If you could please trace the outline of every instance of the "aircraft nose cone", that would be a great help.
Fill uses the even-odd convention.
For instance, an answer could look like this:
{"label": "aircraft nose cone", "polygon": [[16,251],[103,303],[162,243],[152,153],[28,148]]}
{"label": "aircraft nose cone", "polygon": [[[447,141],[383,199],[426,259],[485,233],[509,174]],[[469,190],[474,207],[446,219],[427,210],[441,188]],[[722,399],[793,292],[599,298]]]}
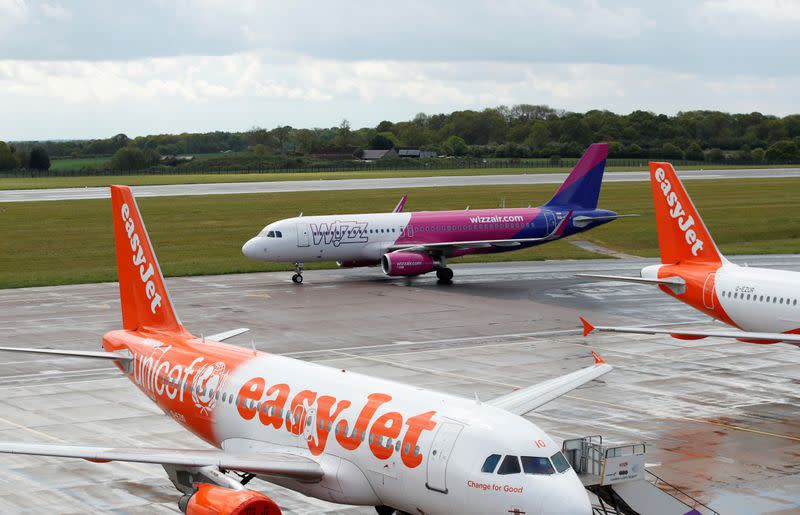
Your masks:
{"label": "aircraft nose cone", "polygon": [[574,480],[564,482],[550,489],[548,494],[544,497],[541,510],[541,515],[588,515],[592,514],[592,507],[587,493],[580,481],[576,478],[571,478]]}
{"label": "aircraft nose cone", "polygon": [[261,245],[258,238],[250,238],[242,247],[242,253],[247,257],[253,259],[259,259],[264,257],[266,250],[263,245]]}

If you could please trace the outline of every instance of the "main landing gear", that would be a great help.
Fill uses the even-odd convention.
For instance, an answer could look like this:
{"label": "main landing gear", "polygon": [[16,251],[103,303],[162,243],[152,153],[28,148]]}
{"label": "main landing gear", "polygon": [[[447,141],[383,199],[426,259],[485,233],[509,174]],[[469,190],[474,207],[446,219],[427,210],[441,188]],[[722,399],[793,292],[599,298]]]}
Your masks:
{"label": "main landing gear", "polygon": [[295,273],[292,277],[292,281],[296,284],[302,284],[303,280],[302,272],[303,272],[304,267],[303,263],[295,263]]}
{"label": "main landing gear", "polygon": [[452,282],[453,274],[452,269],[445,267],[436,270],[436,273],[439,283],[448,284]]}

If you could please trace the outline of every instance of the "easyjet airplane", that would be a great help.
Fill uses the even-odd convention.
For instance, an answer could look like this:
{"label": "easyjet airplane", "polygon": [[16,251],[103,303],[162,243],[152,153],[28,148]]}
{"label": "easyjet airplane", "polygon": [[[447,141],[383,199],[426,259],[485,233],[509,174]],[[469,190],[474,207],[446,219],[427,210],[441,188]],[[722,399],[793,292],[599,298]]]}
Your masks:
{"label": "easyjet airplane", "polygon": [[380,265],[387,276],[415,276],[435,271],[440,282],[450,282],[454,273],[447,266],[447,258],[472,254],[504,252],[534,246],[597,227],[622,216],[608,210],[596,209],[608,150],[608,144],[593,144],[587,150],[551,200],[543,206],[534,208],[496,209],[402,213],[405,196],[392,213],[335,215],[298,217],[273,222],[243,245],[242,253],[249,258],[262,261],[295,263],[295,273],[292,278],[295,283],[302,283],[304,263],[334,261],[343,267],[355,267]]}
{"label": "easyjet airplane", "polygon": [[104,334],[101,352],[5,348],[1,349],[110,361],[169,416],[217,449],[118,448],[111,441],[107,447],[0,442],[0,452],[85,459],[94,462],[121,461],[161,464],[182,496],[178,506],[189,515],[226,514],[281,514],[280,508],[269,497],[245,487],[253,476],[326,501],[376,507],[378,513],[439,514],[590,514],[591,509],[586,491],[552,438],[522,415],[612,370],[598,355],[590,367],[488,400],[467,399],[214,341],[225,339],[245,331],[238,329],[203,339],[190,335],[178,319],[133,196],[126,186],[111,186],[123,329]]}
{"label": "easyjet airplane", "polygon": [[735,338],[747,342],[761,344],[783,342],[800,344],[800,273],[795,272],[735,265],[727,260],[720,252],[670,163],[650,162],[650,173],[662,264],[645,267],[641,271],[641,277],[625,277],[609,275],[578,274],[584,277],[657,285],[662,291],[702,312],[743,331],[692,331],[629,327],[596,327],[582,318],[585,335],[594,330],[615,332],[653,334],[669,334],[680,339],[698,339],[711,336]]}

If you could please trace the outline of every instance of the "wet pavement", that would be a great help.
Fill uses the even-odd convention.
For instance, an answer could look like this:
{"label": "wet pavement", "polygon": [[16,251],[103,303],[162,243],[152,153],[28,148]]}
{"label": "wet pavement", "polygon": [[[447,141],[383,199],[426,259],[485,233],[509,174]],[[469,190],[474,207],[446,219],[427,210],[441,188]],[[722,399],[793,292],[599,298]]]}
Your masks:
{"label": "wet pavement", "polygon": [[[379,269],[306,271],[304,285],[293,285],[288,272],[168,279],[171,293],[182,320],[194,334],[210,334],[245,325],[252,330],[230,341],[281,354],[466,396],[486,399],[590,365],[592,348],[616,368],[613,372],[537,410],[530,418],[558,439],[600,434],[607,443],[646,442],[650,471],[722,513],[797,513],[800,499],[800,349],[787,344],[757,345],[719,339],[681,341],[662,336],[602,334],[581,337],[577,315],[605,324],[685,323],[697,328],[709,327],[710,320],[648,286],[575,279],[574,273],[632,274],[653,261],[635,259],[455,265],[455,284],[437,285],[434,276],[409,280],[384,278]],[[0,440],[98,445],[200,447],[205,445],[167,418],[111,366],[93,361],[0,353]],[[134,513],[175,513],[178,495],[159,466],[0,455],[0,512],[81,513],[91,511]],[[119,326],[119,304],[115,283],[0,291],[0,321],[6,345],[96,350],[101,334]],[[250,484],[276,499],[287,513],[375,513],[371,508],[348,508],[325,503],[264,483]],[[735,261],[800,271],[800,256],[735,257]]]}

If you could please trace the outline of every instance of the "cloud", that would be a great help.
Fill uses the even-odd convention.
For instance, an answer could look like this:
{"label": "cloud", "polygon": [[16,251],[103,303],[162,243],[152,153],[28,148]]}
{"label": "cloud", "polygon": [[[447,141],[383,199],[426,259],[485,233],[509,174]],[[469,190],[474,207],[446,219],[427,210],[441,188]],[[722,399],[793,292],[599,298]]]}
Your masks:
{"label": "cloud", "polygon": [[[243,130],[253,125],[274,126],[287,124],[299,127],[333,126],[346,117],[357,127],[376,125],[381,119],[407,120],[419,111],[434,113],[520,103],[540,103],[575,111],[605,109],[625,113],[638,109],[667,113],[700,108],[740,112],[792,113],[800,103],[800,74],[767,79],[747,74],[711,80],[697,73],[670,73],[649,65],[617,65],[590,63],[506,62],[479,61],[447,62],[376,60],[353,61],[313,58],[304,55],[255,51],[222,56],[189,56],[118,61],[0,61],[0,97],[4,98],[0,118],[21,121],[12,125],[18,133],[14,138],[96,137],[123,131],[131,135],[182,130]],[[67,132],[52,133],[63,126]]]}

